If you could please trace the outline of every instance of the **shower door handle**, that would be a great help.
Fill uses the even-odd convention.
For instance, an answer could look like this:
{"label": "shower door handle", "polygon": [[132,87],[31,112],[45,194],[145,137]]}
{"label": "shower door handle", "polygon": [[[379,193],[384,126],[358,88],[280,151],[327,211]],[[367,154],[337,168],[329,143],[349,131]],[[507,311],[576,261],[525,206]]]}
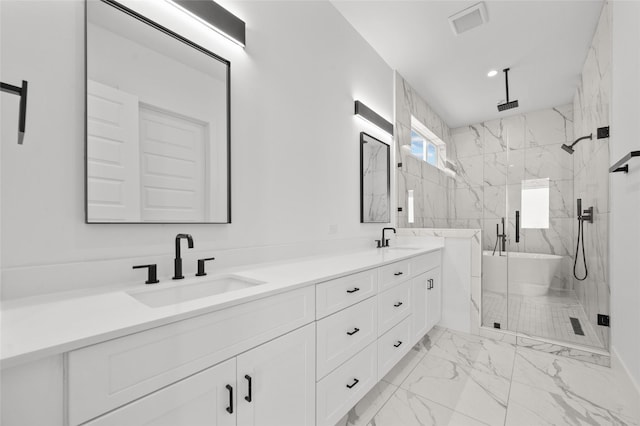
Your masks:
{"label": "shower door handle", "polygon": [[519,243],[520,239],[520,212],[521,211],[517,210],[515,212],[515,242],[518,243]]}

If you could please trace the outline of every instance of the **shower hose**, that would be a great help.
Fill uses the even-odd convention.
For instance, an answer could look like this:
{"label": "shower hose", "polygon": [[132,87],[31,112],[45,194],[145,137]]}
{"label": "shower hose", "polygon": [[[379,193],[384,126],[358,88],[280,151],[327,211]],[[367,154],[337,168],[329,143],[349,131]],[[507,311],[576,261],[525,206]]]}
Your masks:
{"label": "shower hose", "polygon": [[[584,281],[588,275],[588,271],[586,261],[585,251],[584,244],[584,226],[583,221],[579,217],[578,222],[578,233],[576,249],[574,262],[573,273],[575,278],[580,281]],[[584,268],[584,277],[580,278],[577,273],[576,270],[579,253],[579,248],[582,239],[582,253]]]}

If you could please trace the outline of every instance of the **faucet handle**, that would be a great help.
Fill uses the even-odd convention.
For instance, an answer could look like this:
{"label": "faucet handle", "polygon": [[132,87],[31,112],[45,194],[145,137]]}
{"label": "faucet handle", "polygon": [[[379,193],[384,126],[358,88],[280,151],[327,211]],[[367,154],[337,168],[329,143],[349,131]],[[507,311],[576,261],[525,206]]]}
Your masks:
{"label": "faucet handle", "polygon": [[375,240],[377,244],[377,248],[381,248],[383,247],[382,240]]}
{"label": "faucet handle", "polygon": [[385,242],[384,247],[389,247],[389,243],[390,239],[386,239]]}
{"label": "faucet handle", "polygon": [[139,265],[133,266],[132,270],[133,269],[149,268],[148,269],[148,276],[146,281],[145,284],[155,284],[160,282],[157,278],[157,264],[149,264],[147,265]]}
{"label": "faucet handle", "polygon": [[215,260],[215,257],[210,257],[212,258],[208,258],[198,259],[197,263],[198,265],[198,269],[196,275],[197,276],[206,276],[207,274],[205,271],[205,262],[208,261]]}

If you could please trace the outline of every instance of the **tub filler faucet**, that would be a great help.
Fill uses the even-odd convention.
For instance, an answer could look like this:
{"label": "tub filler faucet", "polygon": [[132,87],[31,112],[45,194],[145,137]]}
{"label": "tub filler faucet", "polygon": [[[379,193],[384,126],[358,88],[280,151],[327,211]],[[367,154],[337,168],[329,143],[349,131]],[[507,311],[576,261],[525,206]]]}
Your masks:
{"label": "tub filler faucet", "polygon": [[502,229],[502,233],[500,233],[499,224],[496,224],[496,245],[494,246],[493,255],[495,255],[496,248],[500,246],[499,255],[500,257],[504,251],[506,254],[506,242],[505,223],[505,219],[503,216],[501,219]]}

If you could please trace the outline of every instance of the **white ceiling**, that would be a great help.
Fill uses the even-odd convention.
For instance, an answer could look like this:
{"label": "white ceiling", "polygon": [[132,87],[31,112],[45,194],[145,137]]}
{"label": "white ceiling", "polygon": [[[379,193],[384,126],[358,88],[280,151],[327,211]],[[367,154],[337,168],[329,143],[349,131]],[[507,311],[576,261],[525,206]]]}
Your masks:
{"label": "white ceiling", "polygon": [[[484,25],[456,36],[451,30],[448,17],[478,2],[466,1],[331,0],[338,10],[393,69],[397,70],[408,82],[447,123],[452,128],[506,116],[570,103],[578,85],[583,64],[596,28],[603,3],[603,0],[543,1],[486,1],[489,21]],[[496,105],[505,99],[504,75],[501,69],[510,67],[509,76],[510,100],[519,100],[519,108],[498,113]],[[492,69],[500,71],[497,76],[488,79],[487,72]]]}

